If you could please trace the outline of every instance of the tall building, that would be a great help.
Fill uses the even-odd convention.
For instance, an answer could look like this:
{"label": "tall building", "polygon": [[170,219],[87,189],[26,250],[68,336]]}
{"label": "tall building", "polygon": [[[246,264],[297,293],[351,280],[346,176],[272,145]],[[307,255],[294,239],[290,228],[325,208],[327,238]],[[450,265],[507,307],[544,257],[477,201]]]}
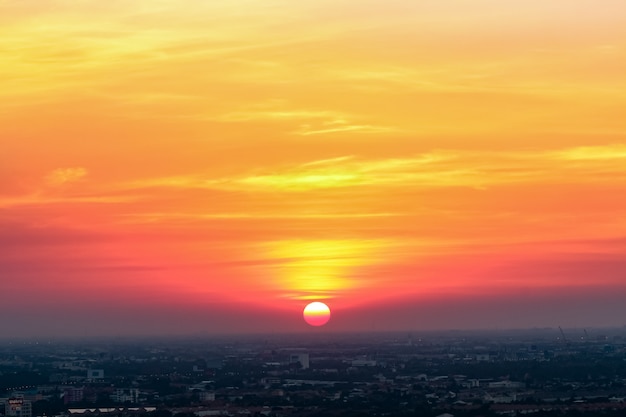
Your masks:
{"label": "tall building", "polygon": [[31,401],[20,398],[9,398],[5,403],[5,417],[32,417],[32,405]]}

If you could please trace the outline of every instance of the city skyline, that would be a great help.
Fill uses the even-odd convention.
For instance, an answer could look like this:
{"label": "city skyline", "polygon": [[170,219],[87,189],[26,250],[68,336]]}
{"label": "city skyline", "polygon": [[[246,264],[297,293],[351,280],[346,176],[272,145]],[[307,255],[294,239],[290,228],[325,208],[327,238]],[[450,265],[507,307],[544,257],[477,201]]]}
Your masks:
{"label": "city skyline", "polygon": [[[545,2],[451,1],[329,1],[239,0],[230,2],[174,1],[105,2],[61,1],[0,1],[0,276],[4,299],[0,306],[0,331],[5,337],[44,336],[401,330],[614,326],[626,325],[626,217],[626,7],[618,0],[596,3],[586,0]],[[308,327],[301,311],[311,301],[327,303],[333,318],[319,330]]]}

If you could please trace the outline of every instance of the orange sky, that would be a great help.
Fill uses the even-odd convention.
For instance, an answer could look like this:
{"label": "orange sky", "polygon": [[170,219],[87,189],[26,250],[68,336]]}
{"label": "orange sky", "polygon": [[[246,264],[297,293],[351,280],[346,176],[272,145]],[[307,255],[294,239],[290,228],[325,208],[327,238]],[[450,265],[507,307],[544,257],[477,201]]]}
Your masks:
{"label": "orange sky", "polygon": [[324,300],[334,311],[328,330],[460,328],[624,324],[626,283],[626,6],[622,0],[575,0],[507,2],[492,0],[361,1],[287,0],[180,1],[0,0],[0,288],[19,297],[4,297],[0,313],[11,318],[0,324],[5,335],[167,333],[267,330],[307,330],[300,313],[307,300]]}

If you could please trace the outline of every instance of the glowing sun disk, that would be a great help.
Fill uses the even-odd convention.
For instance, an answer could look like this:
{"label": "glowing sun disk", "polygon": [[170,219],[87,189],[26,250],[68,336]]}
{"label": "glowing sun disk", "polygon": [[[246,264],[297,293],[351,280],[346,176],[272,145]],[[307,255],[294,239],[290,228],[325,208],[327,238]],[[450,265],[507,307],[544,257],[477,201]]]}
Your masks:
{"label": "glowing sun disk", "polygon": [[307,305],[303,311],[303,318],[309,325],[314,326],[321,326],[325,324],[329,321],[330,317],[330,311],[329,307],[325,304],[321,302],[312,302]]}

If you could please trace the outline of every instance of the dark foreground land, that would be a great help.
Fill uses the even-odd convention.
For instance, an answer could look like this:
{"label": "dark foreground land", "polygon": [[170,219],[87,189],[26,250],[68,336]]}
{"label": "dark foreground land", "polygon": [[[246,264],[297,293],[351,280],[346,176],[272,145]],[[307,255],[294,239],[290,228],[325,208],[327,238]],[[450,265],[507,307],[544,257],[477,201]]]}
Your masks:
{"label": "dark foreground land", "polygon": [[566,329],[562,334],[558,328],[492,332],[387,333],[342,335],[326,334],[175,339],[61,341],[6,341],[0,345],[0,412],[8,417],[62,416],[103,416],[120,417],[133,415],[159,417],[250,416],[456,416],[626,416],[626,329]]}

